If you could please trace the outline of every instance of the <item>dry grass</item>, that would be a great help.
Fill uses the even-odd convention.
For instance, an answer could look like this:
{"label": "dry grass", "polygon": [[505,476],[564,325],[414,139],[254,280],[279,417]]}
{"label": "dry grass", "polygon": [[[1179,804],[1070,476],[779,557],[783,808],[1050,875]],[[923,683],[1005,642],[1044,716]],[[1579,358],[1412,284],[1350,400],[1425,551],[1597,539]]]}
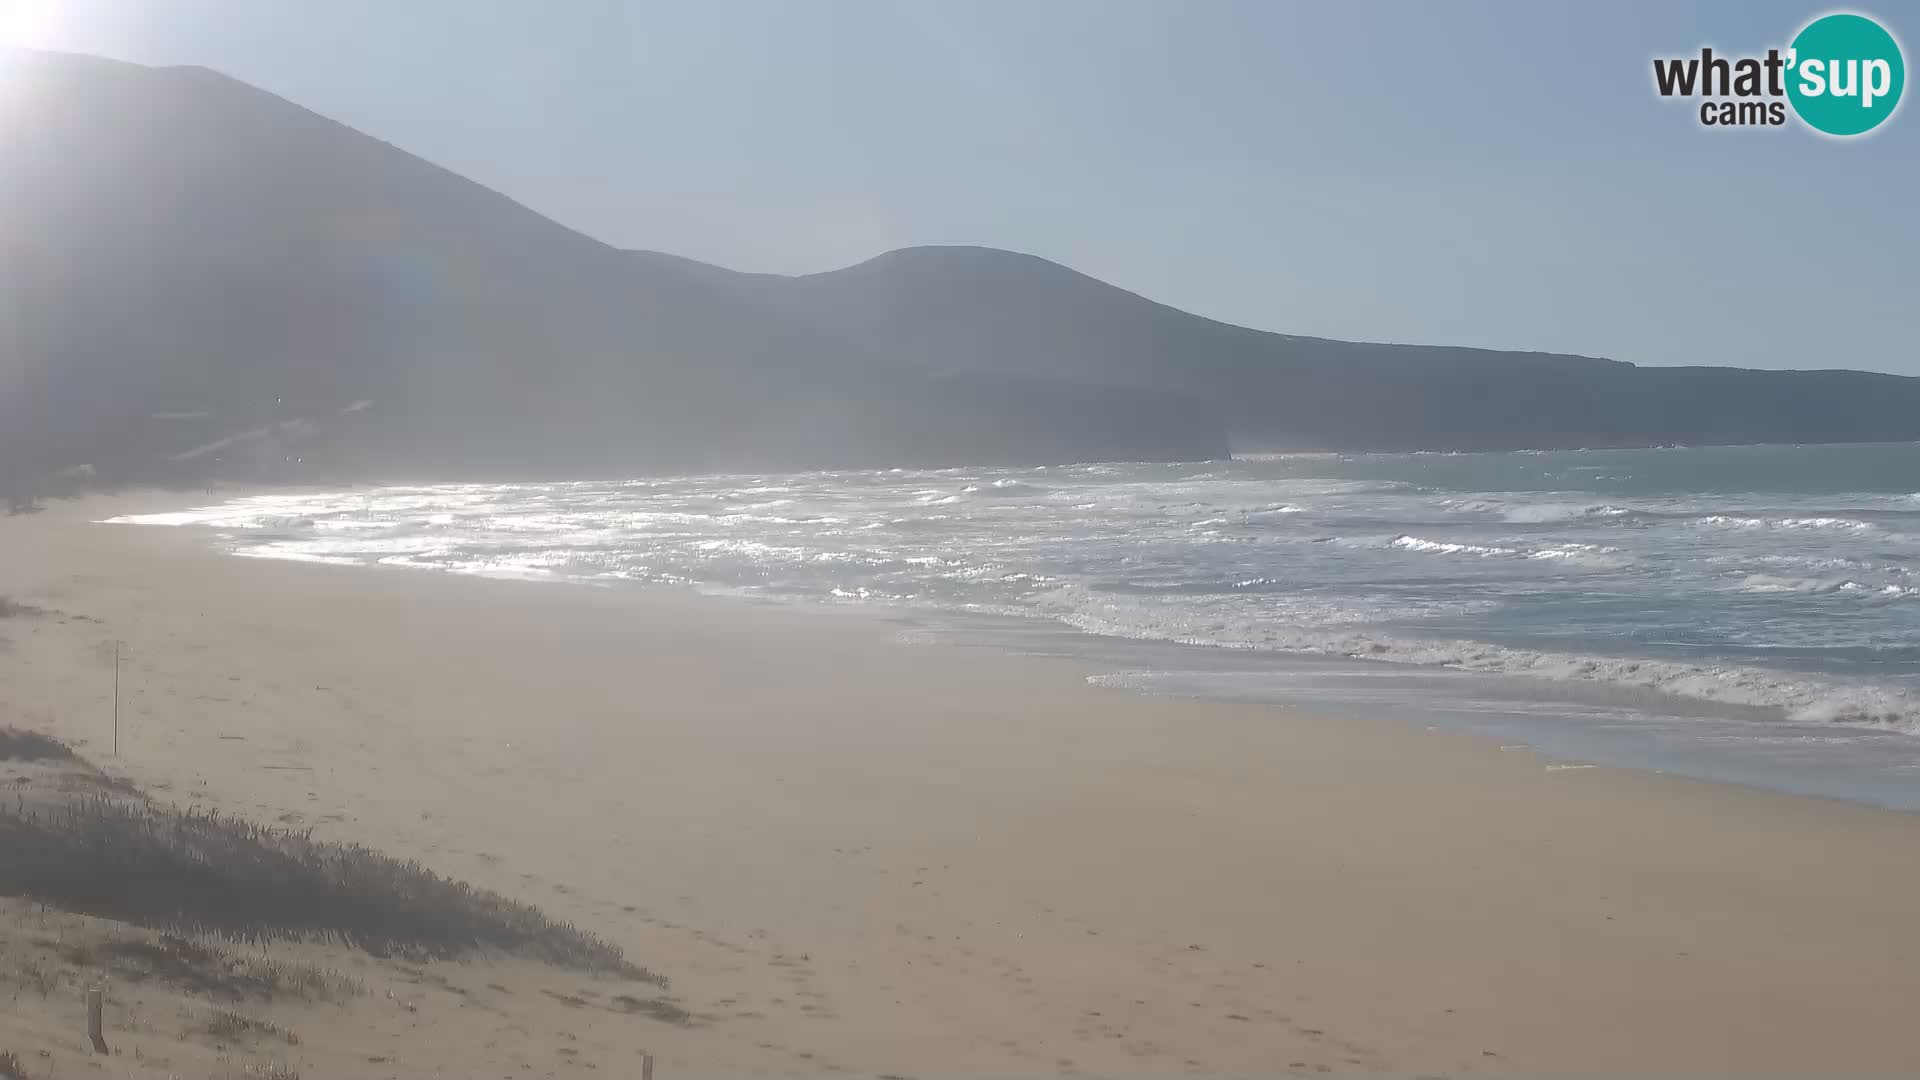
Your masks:
{"label": "dry grass", "polygon": [[687,1025],[693,1020],[692,1014],[678,1005],[664,998],[642,999],[623,994],[614,996],[610,1007],[623,1013],[643,1015],[662,1022],[677,1025]]}
{"label": "dry grass", "polygon": [[231,1075],[244,1080],[301,1080],[301,1075],[297,1068],[289,1064],[269,1062],[247,1064],[240,1072]]}
{"label": "dry grass", "polygon": [[18,602],[7,596],[0,595],[0,618],[16,617],[43,614],[43,610],[34,606]]}
{"label": "dry grass", "polygon": [[62,976],[61,972],[53,969],[37,960],[29,959],[16,966],[11,972],[6,973],[6,981],[10,981],[42,997],[50,996],[59,988]]}
{"label": "dry grass", "polygon": [[365,993],[364,985],[358,979],[312,965],[235,954],[219,947],[174,936],[162,936],[151,939],[86,942],[40,942],[69,964],[133,983],[156,981],[171,985],[193,994],[230,1001],[292,999],[310,1002],[341,1002]]}
{"label": "dry grass", "polygon": [[357,978],[311,964],[241,957],[230,959],[234,970],[264,989],[266,997],[287,996],[309,1001],[337,1002],[365,994],[365,985]]}
{"label": "dry grass", "polygon": [[[174,935],[161,944],[122,942],[119,949],[137,951],[147,965],[183,974],[208,963],[182,935],[204,935],[234,941],[314,940],[343,942],[376,955],[450,959],[481,947],[493,948],[566,967],[665,983],[624,959],[617,946],[524,904],[438,875],[416,862],[398,860],[363,847],[316,841],[309,832],[265,827],[235,818],[98,794],[57,804],[0,805],[0,849],[7,861],[0,894],[30,898],[63,910],[144,926]],[[0,757],[61,758],[90,769],[63,744],[37,733],[0,729]]]}
{"label": "dry grass", "polygon": [[0,761],[62,761],[74,759],[75,755],[66,745],[50,737],[37,732],[7,727],[0,729]]}
{"label": "dry grass", "polygon": [[28,1080],[27,1075],[17,1055],[11,1051],[0,1052],[0,1080]]}
{"label": "dry grass", "polygon": [[269,1021],[226,1010],[219,1010],[212,1013],[203,1028],[206,1034],[224,1042],[246,1042],[261,1037],[270,1037],[283,1040],[290,1045],[299,1045],[299,1039],[292,1033]]}
{"label": "dry grass", "polygon": [[0,892],[32,898],[66,910],[179,933],[198,933],[251,942],[293,939],[339,940],[374,954],[450,958],[480,947],[493,947],[567,967],[645,978],[649,975],[625,961],[617,947],[572,926],[551,920],[538,909],[438,875],[415,862],[397,860],[365,848],[317,841],[309,833],[269,828],[213,813],[177,810],[95,796],[48,808],[13,810],[0,806],[0,845],[13,861]]}

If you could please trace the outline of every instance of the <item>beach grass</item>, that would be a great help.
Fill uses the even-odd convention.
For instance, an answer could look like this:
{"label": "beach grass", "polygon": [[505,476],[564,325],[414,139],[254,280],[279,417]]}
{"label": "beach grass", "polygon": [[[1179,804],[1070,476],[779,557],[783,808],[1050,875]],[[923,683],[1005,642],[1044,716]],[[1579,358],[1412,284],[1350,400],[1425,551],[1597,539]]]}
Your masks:
{"label": "beach grass", "polygon": [[[147,939],[64,937],[60,940],[39,942],[69,965],[130,983],[161,982],[196,995],[232,1002],[249,999],[339,1003],[366,993],[360,979],[312,964],[233,952],[215,943],[162,934]],[[31,959],[14,972],[11,980],[46,997],[59,987],[59,973]]]}
{"label": "beach grass", "polygon": [[76,757],[69,747],[53,738],[37,732],[9,727],[0,728],[0,761],[70,761]]}
{"label": "beach grass", "polygon": [[[661,983],[665,982],[625,959],[618,946],[522,903],[439,875],[415,861],[396,859],[362,846],[316,840],[310,832],[267,827],[217,813],[98,794],[58,802],[0,805],[0,847],[10,863],[0,894],[26,897],[72,912],[125,922],[172,934],[160,944],[122,943],[128,961],[176,971],[207,966],[189,936],[262,944],[278,940],[341,942],[375,955],[430,959],[454,958],[479,949],[495,949],[568,968]],[[69,748],[45,736],[8,731],[0,756],[73,757]],[[257,972],[247,977],[262,982],[298,980],[296,973]]]}
{"label": "beach grass", "polygon": [[233,1043],[246,1042],[264,1037],[268,1037],[285,1042],[289,1045],[299,1045],[299,1039],[295,1034],[270,1021],[229,1010],[222,1009],[213,1011],[202,1026],[203,1031],[217,1040]]}

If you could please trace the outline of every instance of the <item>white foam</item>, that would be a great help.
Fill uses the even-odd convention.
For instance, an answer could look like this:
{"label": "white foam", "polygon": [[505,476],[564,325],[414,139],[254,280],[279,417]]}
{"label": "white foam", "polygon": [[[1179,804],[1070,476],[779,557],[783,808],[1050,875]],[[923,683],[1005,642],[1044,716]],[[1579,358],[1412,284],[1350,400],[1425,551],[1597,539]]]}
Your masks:
{"label": "white foam", "polygon": [[1555,561],[1562,564],[1597,569],[1616,569],[1629,565],[1631,560],[1621,555],[1621,550],[1618,546],[1568,542],[1527,552],[1527,559]]}
{"label": "white foam", "polygon": [[[1655,691],[1708,702],[1776,708],[1801,721],[1920,734],[1920,698],[1895,686],[1840,686],[1821,679],[1757,668],[1526,649],[1453,639],[1412,639],[1377,633],[1366,624],[1381,611],[1349,612],[1367,620],[1344,624],[1328,617],[1311,626],[1310,612],[1290,612],[1286,619],[1266,619],[1255,609],[1234,617],[1209,616],[1137,599],[1130,602],[1110,598],[1096,604],[1056,601],[1061,621],[1085,631],[1119,637],[1365,660],[1558,681],[1594,682]],[[1050,595],[1070,597],[1071,588]]]}
{"label": "white foam", "polygon": [[[1440,492],[1399,481],[1247,474],[1247,466],[1099,466],[1036,472],[973,469],[657,479],[612,483],[425,486],[243,499],[176,513],[117,517],[116,523],[214,527],[248,556],[575,580],[655,582],[727,593],[893,603],[909,599],[947,609],[1049,617],[1090,632],[1144,639],[1344,657],[1534,678],[1612,683],[1721,702],[1776,707],[1807,722],[1920,732],[1912,700],[1896,686],[1852,686],[1756,667],[1600,656],[1578,642],[1618,634],[1630,604],[1702,604],[1700,620],[1728,650],[1875,648],[1900,629],[1920,591],[1920,551],[1907,554],[1899,524],[1918,514],[1909,496],[1584,499],[1579,492]],[[1506,610],[1538,611],[1565,613],[1566,652],[1501,647],[1466,639],[1538,632],[1503,620]],[[1805,617],[1829,604],[1849,618]]]}
{"label": "white foam", "polygon": [[239,556],[245,557],[304,562],[329,565],[354,566],[366,566],[366,561],[355,557],[303,552],[273,551],[265,548],[240,548],[233,553]]}
{"label": "white foam", "polygon": [[1798,517],[1761,517],[1741,515],[1717,514],[1697,518],[1697,524],[1713,527],[1735,529],[1822,530],[1860,533],[1877,530],[1878,526],[1871,522],[1853,518],[1830,516]]}
{"label": "white foam", "polygon": [[244,508],[221,506],[173,512],[136,515],[124,515],[102,520],[99,524],[122,524],[176,527],[199,526],[212,528],[257,530],[302,528],[313,525],[312,518],[300,515],[261,513]]}
{"label": "white foam", "polygon": [[1292,504],[1280,504],[1242,512],[1242,517],[1246,520],[1260,520],[1270,518],[1282,518],[1308,512],[1307,508]]}
{"label": "white foam", "polygon": [[1738,591],[1755,594],[1785,594],[1851,596],[1863,598],[1896,599],[1920,597],[1920,587],[1906,586],[1895,583],[1876,584],[1862,582],[1849,577],[1793,577],[1764,574],[1749,574],[1741,580]]}
{"label": "white foam", "polygon": [[1531,505],[1509,506],[1500,511],[1504,520],[1515,523],[1549,523],[1587,519],[1600,519],[1625,516],[1633,512],[1627,508],[1611,504],[1569,503],[1545,503]]}
{"label": "white foam", "polygon": [[1389,546],[1408,551],[1432,554],[1491,556],[1516,554],[1514,549],[1501,547],[1429,540],[1403,534],[1389,542]]}

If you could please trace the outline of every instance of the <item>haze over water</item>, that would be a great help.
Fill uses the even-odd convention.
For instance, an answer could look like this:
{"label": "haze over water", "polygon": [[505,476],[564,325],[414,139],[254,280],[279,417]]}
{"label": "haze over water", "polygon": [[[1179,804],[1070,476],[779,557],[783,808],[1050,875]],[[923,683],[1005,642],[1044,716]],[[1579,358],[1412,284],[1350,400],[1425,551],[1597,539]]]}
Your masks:
{"label": "haze over water", "polygon": [[1092,656],[1119,670],[1104,680],[1145,689],[1367,710],[1520,738],[1567,761],[1630,764],[1920,807],[1920,621],[1920,444],[1444,455],[1290,455],[1202,464],[1103,464],[1038,468],[859,471],[499,485],[445,485],[254,497],[140,523],[204,523],[225,531],[240,554],[601,582],[686,586],[784,600],[882,605],[916,614],[932,632]]}

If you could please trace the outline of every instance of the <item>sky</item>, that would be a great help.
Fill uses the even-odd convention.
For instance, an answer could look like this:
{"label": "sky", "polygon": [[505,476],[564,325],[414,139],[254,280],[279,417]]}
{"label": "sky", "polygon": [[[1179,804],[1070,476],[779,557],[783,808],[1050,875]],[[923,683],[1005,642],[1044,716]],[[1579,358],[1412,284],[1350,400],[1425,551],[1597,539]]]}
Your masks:
{"label": "sky", "polygon": [[[1835,141],[1797,126],[1729,131],[1701,128],[1694,106],[1655,96],[1650,59],[1698,52],[1765,53],[1829,7],[1802,3],[1284,3],[1277,0],[767,0],[524,0],[0,0],[0,41],[156,64],[201,64],[254,84],[488,185],[560,222],[620,247],[661,250],[747,271],[816,273],[914,244],[983,244],[1038,254],[1173,306],[1246,326],[1339,338],[1563,351],[1655,364],[1862,368],[1920,375],[1920,107],[1910,103],[1870,137]],[[1848,9],[1879,17],[1915,56],[1920,3]]]}

